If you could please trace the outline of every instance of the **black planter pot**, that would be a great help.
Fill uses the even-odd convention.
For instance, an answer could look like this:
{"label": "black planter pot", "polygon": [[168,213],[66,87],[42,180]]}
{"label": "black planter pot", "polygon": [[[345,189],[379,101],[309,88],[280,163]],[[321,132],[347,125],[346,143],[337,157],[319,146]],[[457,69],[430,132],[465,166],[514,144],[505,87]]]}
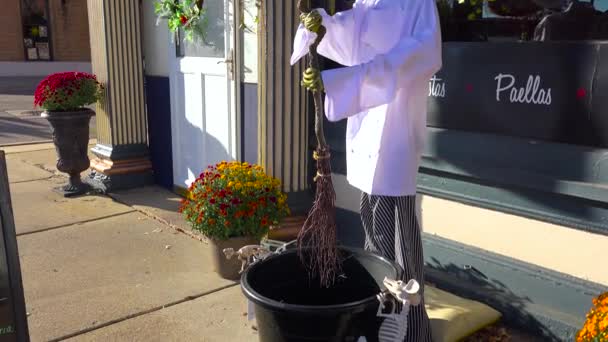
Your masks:
{"label": "black planter pot", "polygon": [[320,288],[318,280],[310,278],[302,264],[296,250],[291,250],[272,256],[249,267],[242,275],[241,284],[245,296],[253,303],[259,336],[261,342],[308,342],[316,341],[339,342],[350,341],[355,342],[363,335],[368,342],[378,341],[378,331],[383,319],[376,316],[379,304],[376,296],[385,288],[382,284],[385,277],[396,279],[401,278],[402,270],[397,264],[374,254],[358,249],[340,247],[343,277],[339,277],[335,285],[329,288]]}
{"label": "black planter pot", "polygon": [[93,110],[84,108],[76,111],[46,111],[42,113],[42,117],[46,118],[49,122],[52,130],[53,140],[57,154],[57,170],[69,174],[69,183],[57,190],[66,197],[74,196],[83,194],[88,191],[89,186],[81,181],[80,173],[90,168],[90,161],[87,153],[89,137],[89,125],[91,117],[96,114]]}

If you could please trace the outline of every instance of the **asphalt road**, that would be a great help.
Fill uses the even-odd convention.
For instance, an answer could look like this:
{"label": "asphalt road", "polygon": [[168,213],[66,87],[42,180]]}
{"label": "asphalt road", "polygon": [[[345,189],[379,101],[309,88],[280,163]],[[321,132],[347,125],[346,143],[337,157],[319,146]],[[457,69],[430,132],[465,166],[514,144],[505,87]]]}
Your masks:
{"label": "asphalt road", "polygon": [[[33,108],[33,96],[36,86],[41,79],[33,77],[0,77],[0,146],[10,144],[29,143],[43,141],[50,141],[52,138],[51,131],[48,122],[44,119],[40,117],[39,112]],[[95,117],[91,121],[91,138],[96,137],[96,132]]]}

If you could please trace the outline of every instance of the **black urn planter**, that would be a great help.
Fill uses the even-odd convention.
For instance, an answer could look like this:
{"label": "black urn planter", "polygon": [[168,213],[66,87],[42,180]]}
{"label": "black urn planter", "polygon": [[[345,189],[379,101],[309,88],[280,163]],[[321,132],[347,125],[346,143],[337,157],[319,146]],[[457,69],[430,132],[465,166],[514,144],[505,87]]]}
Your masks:
{"label": "black urn planter", "polygon": [[57,170],[69,174],[69,183],[56,190],[66,197],[77,196],[85,193],[90,189],[88,185],[82,182],[80,174],[89,168],[90,162],[88,157],[89,125],[91,117],[96,113],[90,109],[84,108],[73,111],[46,111],[42,113],[42,117],[46,118],[49,122],[52,130],[53,140],[57,154]]}
{"label": "black urn planter", "polygon": [[319,341],[334,342],[357,342],[361,336],[369,342],[378,341],[378,332],[382,320],[377,317],[379,302],[376,296],[385,289],[383,283],[384,278],[401,279],[402,269],[395,263],[372,253],[359,249],[339,247],[339,254],[342,261],[342,274],[330,288],[321,287],[319,281],[311,278],[301,262],[296,249],[292,249],[269,257],[250,266],[242,275],[241,286],[245,295],[253,304],[260,342],[308,342]]}

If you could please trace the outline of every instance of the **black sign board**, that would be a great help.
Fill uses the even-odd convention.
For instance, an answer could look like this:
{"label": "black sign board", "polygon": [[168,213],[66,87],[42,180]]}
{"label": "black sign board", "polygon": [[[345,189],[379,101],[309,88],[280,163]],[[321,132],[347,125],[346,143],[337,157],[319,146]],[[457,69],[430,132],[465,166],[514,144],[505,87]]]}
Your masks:
{"label": "black sign board", "polygon": [[443,44],[443,67],[429,82],[429,102],[428,125],[432,127],[498,134],[565,143],[608,148],[608,117],[600,114],[608,105],[608,100],[600,94],[608,87],[608,81],[597,76],[608,73],[607,45],[592,42],[560,43],[468,43],[459,42]]}
{"label": "black sign board", "polygon": [[4,152],[0,150],[0,262],[0,342],[25,342],[29,341],[29,337],[25,305],[19,261],[15,227],[11,203],[7,170]]}

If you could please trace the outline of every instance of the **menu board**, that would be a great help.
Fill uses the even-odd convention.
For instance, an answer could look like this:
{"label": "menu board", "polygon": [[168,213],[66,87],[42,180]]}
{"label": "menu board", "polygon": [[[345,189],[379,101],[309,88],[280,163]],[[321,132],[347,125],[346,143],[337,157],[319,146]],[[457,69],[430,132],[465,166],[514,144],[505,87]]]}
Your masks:
{"label": "menu board", "polygon": [[6,164],[4,152],[0,150],[0,269],[0,342],[29,342],[29,336],[19,261],[14,221],[12,211]]}

